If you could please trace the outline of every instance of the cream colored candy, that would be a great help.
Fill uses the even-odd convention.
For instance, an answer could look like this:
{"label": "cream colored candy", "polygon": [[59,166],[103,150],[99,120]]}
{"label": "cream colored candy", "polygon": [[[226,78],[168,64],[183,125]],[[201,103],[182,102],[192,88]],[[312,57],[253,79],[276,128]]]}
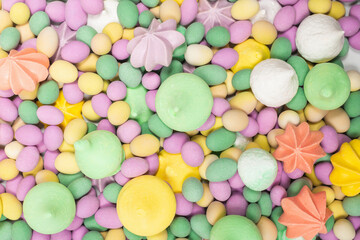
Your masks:
{"label": "cream colored candy", "polygon": [[95,95],[101,92],[103,88],[103,80],[99,75],[95,73],[88,72],[81,75],[78,80],[78,85],[81,91],[89,95]]}
{"label": "cream colored candy", "polygon": [[87,130],[87,126],[86,122],[82,119],[72,119],[67,125],[64,130],[64,139],[67,143],[72,144],[79,140],[86,134]]}
{"label": "cream colored candy", "polygon": [[104,55],[110,52],[112,45],[111,40],[109,36],[103,33],[98,33],[92,38],[91,43],[91,49],[95,54],[100,55]]}
{"label": "cream colored candy", "polygon": [[327,113],[324,119],[326,124],[331,126],[339,133],[343,133],[347,131],[350,127],[350,119],[349,117],[343,108],[337,108],[339,109],[332,110]]}
{"label": "cream colored candy", "polygon": [[53,28],[49,26],[45,28],[39,33],[39,34],[37,38],[36,45],[38,51],[44,54],[48,57],[50,58],[54,55],[58,48],[59,44],[59,38],[57,33],[54,28]]}
{"label": "cream colored candy", "polygon": [[33,91],[28,91],[24,90],[19,93],[19,97],[23,100],[33,100],[37,97],[37,93],[39,85],[40,84],[37,84],[35,90]]}
{"label": "cream colored candy", "polygon": [[232,148],[229,148],[225,150],[220,154],[220,158],[228,158],[232,159],[237,162],[239,158],[242,153],[241,149],[234,147],[230,147]]}
{"label": "cream colored candy", "polygon": [[18,29],[20,33],[20,42],[22,43],[26,41],[35,37],[30,28],[30,27],[29,23],[27,23],[22,25],[18,25],[17,24],[16,29]]}
{"label": "cream colored candy", "polygon": [[130,115],[130,107],[128,103],[123,101],[119,101],[112,103],[109,108],[107,113],[108,119],[109,120],[111,124],[118,126],[126,122],[128,119]]}
{"label": "cream colored candy", "polygon": [[85,118],[91,121],[97,121],[101,119],[101,117],[95,113],[94,109],[92,107],[91,100],[89,100],[85,102],[82,107],[82,113]]}
{"label": "cream colored candy", "polygon": [[10,27],[14,26],[13,25],[13,22],[11,21],[9,12],[0,9],[0,34],[5,28]]}
{"label": "cream colored candy", "polygon": [[159,12],[161,21],[164,22],[167,20],[172,19],[173,19],[177,22],[175,23],[179,23],[181,18],[181,13],[179,4],[178,4],[173,0],[165,0],[160,6]]}
{"label": "cream colored candy", "polygon": [[350,240],[354,239],[356,233],[354,228],[352,224],[349,220],[345,219],[340,219],[335,222],[333,229],[335,236],[340,240]]}
{"label": "cream colored candy", "polygon": [[260,20],[260,21],[255,22],[252,27],[252,35],[256,41],[266,45],[269,45],[273,43],[277,36],[277,31],[273,24],[269,22],[264,20]]}
{"label": "cream colored candy", "polygon": [[339,186],[332,185],[331,187],[334,191],[336,201],[337,200],[343,200],[345,198],[345,194],[341,191],[341,187]]}
{"label": "cream colored candy", "polygon": [[201,207],[208,207],[213,200],[214,198],[211,193],[209,187],[210,186],[206,183],[202,183],[204,191],[202,198],[198,201],[195,203]]}
{"label": "cream colored candy", "polygon": [[22,205],[20,201],[13,195],[9,193],[2,193],[1,195],[0,193],[0,198],[2,202],[3,211],[3,215],[10,220],[14,220],[13,221],[17,220],[21,217],[22,211]]}
{"label": "cream colored candy", "polygon": [[13,131],[16,132],[16,130],[22,126],[26,125],[20,117],[19,117],[13,122],[12,127]]}
{"label": "cream colored candy", "polygon": [[278,118],[278,122],[279,126],[283,129],[285,129],[288,123],[290,123],[297,126],[300,122],[300,118],[296,111],[290,110],[286,110],[281,113]]}
{"label": "cream colored candy", "polygon": [[256,15],[259,10],[260,7],[258,1],[256,0],[237,0],[233,5],[231,9],[231,14],[234,19],[239,20],[246,20],[251,18]]}
{"label": "cream colored candy", "polygon": [[280,135],[284,133],[284,130],[282,129],[273,129],[267,134],[267,138],[269,145],[273,148],[277,148],[278,144],[276,140],[276,136]]}
{"label": "cream colored candy", "polygon": [[349,78],[351,83],[351,90],[352,92],[357,91],[360,89],[360,73],[354,70],[351,70],[347,72]]}
{"label": "cream colored candy", "polygon": [[305,116],[308,121],[313,123],[318,122],[324,118],[325,116],[329,111],[327,110],[322,110],[315,107],[309,103],[305,108],[304,111]]}
{"label": "cream colored candy", "polygon": [[14,159],[5,159],[0,162],[0,178],[5,181],[10,180],[16,177],[19,173],[18,169],[16,167],[16,163]]}
{"label": "cream colored candy", "polygon": [[160,6],[158,6],[151,8],[150,11],[156,18],[160,18]]}
{"label": "cream colored candy", "polygon": [[223,84],[220,84],[210,87],[210,90],[212,94],[213,98],[227,98],[225,97],[229,94],[228,93],[227,89],[226,84],[222,83]]}
{"label": "cream colored candy", "polygon": [[201,66],[206,64],[210,62],[213,56],[213,53],[211,49],[207,46],[199,44],[192,44],[188,46],[187,49],[185,53],[185,60],[190,64],[194,66]]}
{"label": "cream colored candy", "polygon": [[5,146],[4,150],[6,155],[7,156],[12,159],[16,159],[18,156],[20,152],[24,147],[24,146],[17,141],[13,141],[11,142]]}
{"label": "cream colored candy", "polygon": [[78,76],[78,71],[76,67],[71,63],[64,60],[57,60],[51,65],[49,69],[49,73],[53,80],[54,80],[61,83],[70,83],[75,82]]}
{"label": "cream colored candy", "polygon": [[257,101],[253,93],[249,91],[244,91],[242,92],[238,92],[229,102],[232,109],[238,109],[244,111],[246,114],[250,114],[255,108],[257,104]]}
{"label": "cream colored candy", "polygon": [[56,157],[55,162],[55,168],[60,172],[64,174],[74,174],[80,172],[80,170],[78,166],[75,158],[75,154],[71,152],[62,152]]}
{"label": "cream colored candy", "polygon": [[235,132],[244,130],[248,125],[249,121],[248,116],[246,113],[241,110],[235,109],[231,110],[230,110],[224,113],[222,117],[222,122],[224,126],[227,130]]}
{"label": "cream colored candy", "polygon": [[222,203],[218,201],[213,201],[208,207],[206,211],[206,217],[208,221],[211,225],[213,225],[220,219],[225,216],[226,216],[226,209],[223,203]]}
{"label": "cream colored candy", "polygon": [[49,170],[41,170],[36,174],[35,178],[36,184],[40,184],[46,182],[59,182],[59,180],[56,174]]}
{"label": "cream colored candy", "polygon": [[199,166],[199,173],[201,177],[201,178],[206,180],[207,179],[206,176],[206,171],[209,165],[213,162],[219,158],[216,155],[212,154],[208,155],[204,158],[204,159],[203,163]]}
{"label": "cream colored candy", "polygon": [[136,137],[131,141],[130,145],[130,149],[133,154],[137,156],[144,157],[149,156],[159,151],[160,145],[159,140],[154,136],[150,134],[144,134]]}
{"label": "cream colored candy", "polygon": [[258,223],[257,222],[257,226],[262,236],[262,239],[265,240],[276,240],[277,238],[277,229],[274,223],[268,218],[262,215]]}

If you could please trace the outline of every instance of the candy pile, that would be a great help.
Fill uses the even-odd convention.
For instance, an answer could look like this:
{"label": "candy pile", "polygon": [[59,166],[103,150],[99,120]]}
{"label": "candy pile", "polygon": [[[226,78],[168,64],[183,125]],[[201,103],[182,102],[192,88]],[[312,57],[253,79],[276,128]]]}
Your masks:
{"label": "candy pile", "polygon": [[341,240],[360,239],[360,73],[355,70],[345,71],[342,61],[349,51],[360,51],[360,4],[353,0],[160,0],[79,0],[57,1],[33,0],[0,0],[0,137],[0,240],[118,240],[122,239],[177,240],[273,240],[304,239]]}

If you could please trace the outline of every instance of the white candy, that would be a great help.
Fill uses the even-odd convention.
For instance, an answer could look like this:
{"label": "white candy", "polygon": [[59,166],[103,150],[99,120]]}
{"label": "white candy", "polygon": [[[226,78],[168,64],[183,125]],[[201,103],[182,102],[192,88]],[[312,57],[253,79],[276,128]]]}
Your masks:
{"label": "white candy", "polygon": [[255,16],[250,19],[252,23],[254,23],[260,20],[265,20],[269,22],[273,23],[275,17],[278,12],[281,8],[281,5],[276,1],[278,0],[260,0],[259,2],[260,8],[258,12]]}
{"label": "white candy", "polygon": [[116,0],[105,0],[104,3],[104,9],[100,14],[96,15],[94,15],[88,14],[87,25],[92,27],[99,33],[101,33],[104,27],[108,24],[112,22],[119,22],[119,20],[117,15],[117,11],[118,1]]}
{"label": "white candy", "polygon": [[299,83],[298,82],[298,78],[294,69],[289,64],[284,61],[276,59],[267,59],[257,64],[251,73],[250,80],[250,84],[252,91],[257,99],[263,104],[270,107],[279,107],[290,102],[297,92]]}
{"label": "white candy", "polygon": [[329,16],[321,14],[314,14],[304,19],[300,25],[297,31],[296,38],[296,45],[299,52],[303,57],[309,61],[317,63],[326,62],[334,58],[341,52],[344,42],[344,32],[341,27],[337,20]]}

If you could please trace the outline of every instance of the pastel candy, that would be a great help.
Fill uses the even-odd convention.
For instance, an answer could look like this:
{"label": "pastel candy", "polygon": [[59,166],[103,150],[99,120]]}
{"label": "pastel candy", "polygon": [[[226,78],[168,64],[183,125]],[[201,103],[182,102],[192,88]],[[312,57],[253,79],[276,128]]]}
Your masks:
{"label": "pastel candy", "polygon": [[78,30],[79,28],[87,23],[87,16],[86,12],[82,9],[80,0],[68,0],[65,6],[65,19],[66,23],[70,28],[74,30]]}

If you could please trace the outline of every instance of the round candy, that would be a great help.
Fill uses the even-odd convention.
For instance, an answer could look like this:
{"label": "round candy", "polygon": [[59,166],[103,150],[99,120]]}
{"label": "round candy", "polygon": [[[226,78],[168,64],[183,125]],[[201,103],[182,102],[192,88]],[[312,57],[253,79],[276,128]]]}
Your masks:
{"label": "round candy", "polygon": [[311,70],[307,75],[304,84],[304,89],[306,97],[311,104],[316,107],[323,110],[330,110],[335,109],[341,106],[345,103],[349,96],[350,92],[350,80],[344,69],[333,63],[324,63],[322,64],[318,64],[314,67]]}
{"label": "round candy", "polygon": [[187,73],[178,73],[180,74],[175,74],[168,78],[160,87],[156,95],[156,107],[157,113],[161,120],[169,127],[178,131],[192,131],[202,126],[206,121],[210,115],[213,104],[213,98],[210,90],[207,84],[199,77],[195,75]]}
{"label": "round candy", "polygon": [[75,216],[76,207],[74,199],[70,191],[62,184],[53,182],[46,182],[38,185],[31,189],[26,196],[23,205],[24,217],[31,228],[40,233],[45,234],[54,234],[65,230],[72,222]]}
{"label": "round candy", "polygon": [[176,206],[176,202],[174,194],[168,184],[157,177],[147,175],[132,179],[124,186],[119,195],[117,202],[117,209],[120,220],[124,227],[135,234],[143,236],[151,236],[159,233],[167,228],[171,223],[175,216]]}

